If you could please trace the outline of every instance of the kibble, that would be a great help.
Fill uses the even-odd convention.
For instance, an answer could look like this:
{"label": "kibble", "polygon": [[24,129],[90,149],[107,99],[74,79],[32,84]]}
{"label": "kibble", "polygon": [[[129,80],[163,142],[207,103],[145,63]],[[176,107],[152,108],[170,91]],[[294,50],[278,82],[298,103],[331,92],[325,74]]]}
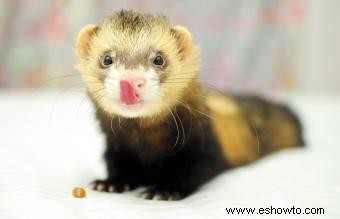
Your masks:
{"label": "kibble", "polygon": [[84,198],[86,195],[86,190],[83,188],[79,187],[75,187],[72,192],[73,196],[76,198]]}

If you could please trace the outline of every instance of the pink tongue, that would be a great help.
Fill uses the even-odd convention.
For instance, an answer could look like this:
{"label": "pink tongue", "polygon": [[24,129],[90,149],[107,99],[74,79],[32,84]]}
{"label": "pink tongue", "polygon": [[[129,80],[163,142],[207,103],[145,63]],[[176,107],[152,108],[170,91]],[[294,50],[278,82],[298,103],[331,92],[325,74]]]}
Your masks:
{"label": "pink tongue", "polygon": [[126,80],[121,80],[120,83],[120,98],[121,102],[127,105],[131,105],[136,104],[139,100],[139,99],[136,94],[130,82]]}

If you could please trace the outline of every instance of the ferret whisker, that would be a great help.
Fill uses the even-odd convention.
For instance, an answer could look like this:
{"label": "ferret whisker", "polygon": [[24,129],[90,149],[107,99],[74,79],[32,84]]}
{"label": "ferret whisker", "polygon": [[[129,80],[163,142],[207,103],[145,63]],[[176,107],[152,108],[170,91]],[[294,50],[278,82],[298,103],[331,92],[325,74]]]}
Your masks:
{"label": "ferret whisker", "polygon": [[87,94],[83,95],[83,99],[82,97],[81,100],[77,107],[77,111],[76,113],[77,117],[76,115],[76,121],[80,120],[79,119],[79,112],[80,108],[85,100],[88,98]]}
{"label": "ferret whisker", "polygon": [[[184,106],[189,112],[189,114],[193,115],[198,123],[198,124],[200,128],[202,140],[201,143],[201,148],[205,147],[204,146],[205,139],[204,136],[204,132],[203,130],[201,121],[198,119],[197,115],[193,112],[192,107],[190,107],[188,103],[185,103],[179,100],[177,100],[177,102]],[[192,124],[192,117],[190,117],[191,121]],[[190,132],[191,134],[191,129]]]}
{"label": "ferret whisker", "polygon": [[[86,111],[86,113],[89,113],[91,109],[92,109],[91,113],[95,115],[99,109],[99,107],[95,106],[94,105],[94,109],[90,106],[89,106]],[[103,96],[101,97],[96,98],[99,100],[103,97]]]}
{"label": "ferret whisker", "polygon": [[[63,79],[71,77],[79,77],[79,79],[81,79],[81,75],[78,73],[76,74],[71,74],[61,75],[49,78],[43,81],[38,85],[31,91],[33,93],[40,89],[44,86],[51,82],[59,79]],[[97,76],[93,76],[91,77],[95,77]]]}
{"label": "ferret whisker", "polygon": [[[105,89],[99,89],[93,93],[98,95],[94,95],[92,96],[93,100],[95,100],[97,102],[101,100],[102,98],[106,96],[105,92],[101,94],[97,94],[98,92],[103,90]],[[96,114],[99,109],[99,107],[95,105],[94,104],[95,109],[94,114]],[[87,110],[88,113],[90,108],[91,110],[91,106],[89,106]]]}
{"label": "ferret whisker", "polygon": [[[201,134],[201,148],[205,147],[204,146],[205,139],[204,137],[204,133],[201,122],[196,115],[192,110],[188,104],[184,103],[181,101],[177,100],[176,102],[177,102],[181,105],[188,109],[189,113],[190,114],[194,116],[197,121],[200,128]],[[167,156],[171,156],[176,154],[182,150],[184,148],[185,144],[182,144],[182,147],[174,151],[170,154],[167,154]],[[190,119],[191,123],[189,133],[190,133],[189,137],[191,135],[192,123],[192,117],[190,117]]]}
{"label": "ferret whisker", "polygon": [[[175,113],[179,120],[181,128],[182,134],[183,132],[182,141],[182,147],[172,152],[171,155],[173,155],[177,153],[181,150],[182,150],[185,145],[185,142],[186,136],[183,123],[176,110],[175,108],[173,112],[170,107],[166,104],[165,104],[166,106],[169,110],[172,115],[173,119],[174,119],[178,135],[175,143],[172,147],[172,150],[176,147],[179,140],[180,135],[179,128],[177,121],[175,117]],[[182,104],[184,104],[184,103],[178,100],[175,101]],[[154,93],[158,96],[160,97],[162,96],[158,93]],[[192,121],[191,119],[190,132],[191,132]],[[171,154],[167,154],[168,157]],[[191,109],[189,108],[188,108],[189,110]]]}
{"label": "ferret whisker", "polygon": [[201,84],[210,86],[210,89],[217,92],[218,93],[222,95],[225,95],[225,93],[219,89],[219,88],[215,86],[210,83],[206,82],[201,82]]}
{"label": "ferret whisker", "polygon": [[122,118],[118,117],[118,121],[119,125],[118,123],[120,129],[122,129],[121,123],[121,119]]}
{"label": "ferret whisker", "polygon": [[70,86],[66,88],[61,90],[55,97],[52,104],[52,109],[50,115],[50,120],[49,118],[50,122],[52,120],[52,116],[53,116],[56,103],[58,100],[64,93],[72,88],[73,88],[82,84],[82,82],[78,83],[77,83]]}
{"label": "ferret whisker", "polygon": [[110,123],[110,127],[112,132],[116,137],[116,133],[113,128],[113,120],[114,116],[111,112],[110,114],[111,118]]}
{"label": "ferret whisker", "polygon": [[[193,107],[191,107],[191,109],[203,115],[212,120],[213,120],[213,118],[205,113],[204,113]],[[183,102],[182,102],[178,100],[176,101],[183,104]],[[199,95],[194,95],[196,96],[200,96],[204,97],[205,96]]]}
{"label": "ferret whisker", "polygon": [[[191,115],[190,117],[190,127],[188,132],[188,136],[187,139],[190,139],[192,132],[192,126],[193,120]],[[183,105],[188,111],[190,116],[192,113],[192,112],[188,104],[187,103],[183,103],[185,105]]]}
{"label": "ferret whisker", "polygon": [[[191,107],[193,110],[203,115],[212,120],[214,119],[208,115],[205,113],[204,113],[193,107]],[[200,95],[195,95],[195,94],[192,96],[199,96],[204,98],[208,98],[206,96]],[[188,89],[193,93],[194,93],[189,87]],[[178,102],[180,102],[179,100]]]}
{"label": "ferret whisker", "polygon": [[[181,71],[180,74],[183,75],[191,73],[209,73],[217,71],[220,71],[217,69],[201,69],[203,70],[191,69],[193,70]],[[196,74],[197,78],[201,78],[201,76],[197,75]],[[206,78],[209,79],[211,78]]]}
{"label": "ferret whisker", "polygon": [[175,107],[174,112],[179,120],[180,125],[182,130],[183,135],[182,138],[182,145],[184,145],[186,136],[185,135],[184,127],[182,121],[177,112],[177,111]]}
{"label": "ferret whisker", "polygon": [[[192,77],[172,77],[174,76],[171,77],[166,79],[162,82],[171,82],[173,81],[178,82],[176,81],[180,82],[183,82],[188,83],[188,81],[193,80],[209,80],[209,78]],[[160,80],[158,79],[151,79],[154,80]]]}
{"label": "ferret whisker", "polygon": [[[88,100],[88,95],[84,95],[84,96],[78,105],[77,110],[77,121],[79,118],[79,111],[82,105],[87,98]],[[105,88],[101,88],[95,91],[93,91],[93,93],[94,95],[101,91],[104,90],[105,90]],[[98,99],[94,96],[94,98],[97,102]]]}
{"label": "ferret whisker", "polygon": [[[95,109],[93,112],[94,114],[98,114],[97,113],[100,108],[101,107],[95,106],[94,105]],[[98,102],[99,101],[107,95],[103,94],[102,96],[98,97],[97,98]],[[90,108],[90,107],[89,106],[89,108]]]}
{"label": "ferret whisker", "polygon": [[198,97],[203,99],[204,100],[208,99],[209,97],[204,95],[194,94],[190,94],[187,96],[192,97]]}
{"label": "ferret whisker", "polygon": [[89,83],[94,82],[103,83],[99,80],[81,80],[84,82],[91,82]]}
{"label": "ferret whisker", "polygon": [[[174,120],[177,132],[177,135],[176,140],[174,144],[171,148],[173,150],[176,146],[179,140],[180,134],[178,124],[176,119],[170,107],[165,103],[164,105],[168,108],[169,111],[172,116],[173,120]],[[163,101],[162,103],[164,103]]]}
{"label": "ferret whisker", "polygon": [[202,112],[194,108],[193,109],[193,110],[203,115],[212,120],[213,120],[213,118],[205,113]]}
{"label": "ferret whisker", "polygon": [[191,80],[200,80],[198,81],[204,80],[208,80],[208,78],[190,77],[192,78],[184,77],[180,77],[176,78],[174,77],[170,77],[172,78],[168,78],[165,80],[163,81],[176,81],[174,82],[178,81],[181,82],[185,82],[187,83]]}
{"label": "ferret whisker", "polygon": [[201,94],[197,94],[197,92],[194,92],[191,88],[187,88],[190,92],[188,95],[188,96],[193,97],[200,97],[204,99],[207,99],[209,97],[205,95],[202,95],[205,93],[201,92],[203,93]]}
{"label": "ferret whisker", "polygon": [[184,84],[187,84],[187,81],[165,81],[167,82],[162,82],[162,84],[182,84],[180,83]]}

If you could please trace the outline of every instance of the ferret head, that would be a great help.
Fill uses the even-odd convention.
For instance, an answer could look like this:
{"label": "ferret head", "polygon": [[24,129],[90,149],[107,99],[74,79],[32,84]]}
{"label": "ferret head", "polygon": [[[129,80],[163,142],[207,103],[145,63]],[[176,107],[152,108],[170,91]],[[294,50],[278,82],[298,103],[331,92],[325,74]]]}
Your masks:
{"label": "ferret head", "polygon": [[198,49],[192,45],[191,35],[183,26],[172,26],[165,17],[156,15],[144,14],[128,11],[120,11],[97,25],[88,25],[83,28],[78,35],[76,48],[77,58],[77,66],[82,75],[88,92],[98,107],[108,113],[128,118],[145,117],[153,117],[169,111],[171,107],[179,103],[188,88],[196,78],[199,62]]}

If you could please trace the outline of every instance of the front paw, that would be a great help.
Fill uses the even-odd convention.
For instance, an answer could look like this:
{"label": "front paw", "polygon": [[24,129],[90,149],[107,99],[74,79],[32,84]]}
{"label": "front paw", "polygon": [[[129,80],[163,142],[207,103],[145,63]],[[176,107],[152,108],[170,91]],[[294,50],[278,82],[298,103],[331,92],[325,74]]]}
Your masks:
{"label": "front paw", "polygon": [[118,182],[114,180],[95,180],[95,181],[91,183],[91,185],[92,189],[98,191],[102,191],[114,193],[120,193],[124,192],[129,191],[135,188],[135,187],[125,183]]}
{"label": "front paw", "polygon": [[141,195],[142,198],[150,200],[162,200],[173,201],[183,199],[187,194],[183,192],[175,191],[171,190],[166,190],[154,188],[150,188],[143,192]]}

